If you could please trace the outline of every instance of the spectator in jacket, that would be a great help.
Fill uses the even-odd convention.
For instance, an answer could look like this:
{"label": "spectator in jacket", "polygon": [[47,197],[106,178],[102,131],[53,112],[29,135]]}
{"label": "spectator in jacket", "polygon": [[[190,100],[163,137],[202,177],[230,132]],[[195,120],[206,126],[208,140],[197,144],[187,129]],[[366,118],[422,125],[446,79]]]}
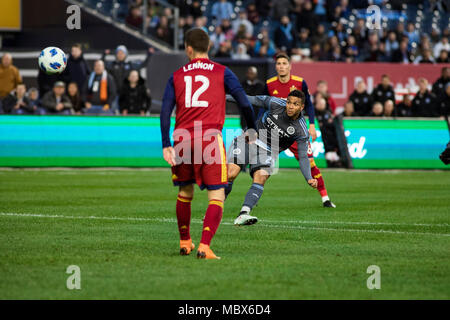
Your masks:
{"label": "spectator in jacket", "polygon": [[354,105],[352,101],[347,101],[346,103],[345,101],[344,107],[343,116],[348,117],[354,117],[359,115],[354,111]]}
{"label": "spectator in jacket", "polygon": [[441,51],[438,57],[435,61],[437,63],[449,63],[450,61],[448,54],[449,56],[449,51],[445,50],[441,50]]}
{"label": "spectator in jacket", "polygon": [[420,78],[418,81],[419,86],[419,90],[413,100],[412,105],[412,111],[414,116],[421,117],[435,117],[439,116],[439,112],[438,107],[436,101],[436,97],[433,93],[428,90],[428,81],[424,78]]}
{"label": "spectator in jacket", "polygon": [[123,86],[122,87],[122,91],[120,95],[119,100],[120,111],[122,115],[135,114],[139,114],[143,116],[150,110],[151,104],[151,98],[149,89],[146,87],[145,82],[139,75],[138,71],[134,70],[130,72],[130,73]]}
{"label": "spectator in jacket", "polygon": [[400,45],[398,49],[393,51],[391,58],[391,62],[403,63],[407,64],[412,62],[410,50],[409,52],[408,47],[408,40],[409,39],[405,38],[401,40]]}
{"label": "spectator in jacket", "polygon": [[445,116],[450,116],[450,82],[446,83],[445,92],[438,97],[438,103],[437,103],[440,115]]}
{"label": "spectator in jacket", "polygon": [[333,114],[335,114],[335,111],[337,107],[337,105],[335,101],[332,97],[328,90],[328,86],[327,82],[323,80],[319,80],[317,83],[316,93],[314,94],[315,98],[319,92],[324,99],[325,99],[327,108]]}
{"label": "spectator in jacket", "polygon": [[114,61],[105,61],[106,55],[110,53],[110,50],[105,50],[104,54],[101,60],[103,60],[105,64],[106,69],[114,79],[116,84],[116,88],[120,93],[120,91],[125,79],[127,78],[131,70],[140,70],[146,66],[151,56],[154,52],[154,48],[149,48],[148,50],[146,59],[143,61],[134,61],[128,60],[128,50],[125,45],[121,45],[116,48]]}
{"label": "spectator in jacket", "polygon": [[78,88],[83,88],[85,82],[87,78],[90,73],[90,69],[88,65],[83,56],[82,48],[80,44],[74,44],[71,49],[71,53],[68,60],[67,66],[62,75],[66,84],[73,82],[77,84]]}
{"label": "spectator in jacket", "polygon": [[18,114],[34,114],[34,109],[29,100],[26,96],[26,88],[25,84],[18,84],[15,90],[10,93],[7,97],[3,99],[3,107],[5,113]]}
{"label": "spectator in jacket", "polygon": [[0,100],[9,95],[11,91],[15,89],[19,83],[22,83],[22,79],[20,75],[19,70],[13,64],[13,60],[11,54],[6,53],[1,57],[0,70]]}
{"label": "spectator in jacket", "polygon": [[441,70],[441,77],[436,80],[432,87],[432,92],[437,96],[439,96],[443,94],[446,86],[450,81],[450,68],[448,67],[443,67]]}
{"label": "spectator in jacket", "polygon": [[138,29],[142,27],[143,20],[142,15],[142,13],[140,7],[137,5],[132,5],[130,8],[129,13],[125,20],[126,24],[127,24]]}
{"label": "spectator in jacket", "polygon": [[233,14],[233,5],[225,0],[221,0],[219,1],[214,3],[211,10],[211,14],[214,19],[216,19],[217,23],[221,23],[222,20],[225,19],[229,20],[233,17],[230,16]]}
{"label": "spectator in jacket", "polygon": [[234,34],[237,34],[240,26],[243,25],[245,26],[245,34],[248,38],[253,36],[254,27],[252,23],[247,19],[247,14],[245,10],[240,10],[239,13],[238,18],[236,19],[232,22],[232,26]]}
{"label": "spectator in jacket", "polygon": [[325,154],[327,160],[332,160],[339,161],[338,151],[339,149],[337,140],[336,136],[336,132],[333,115],[326,105],[326,101],[323,97],[319,92],[316,96],[314,105],[316,118],[319,125],[322,136],[322,140],[324,144]]}
{"label": "spectator in jacket", "polygon": [[80,115],[85,107],[85,105],[81,97],[81,95],[77,82],[70,82],[67,88],[67,95],[69,98],[72,104],[72,114],[75,114]]}
{"label": "spectator in jacket", "polygon": [[447,37],[443,36],[440,41],[436,44],[435,45],[433,49],[434,57],[437,58],[440,56],[442,50],[447,51],[447,52],[450,51],[450,47],[449,40]]}
{"label": "spectator in jacket", "polygon": [[262,36],[255,42],[254,51],[255,56],[260,57],[272,57],[276,54],[276,50],[274,42],[270,39],[269,34],[267,29],[262,29],[261,32],[260,32]]}
{"label": "spectator in jacket", "polygon": [[354,112],[359,116],[368,116],[371,111],[372,103],[372,99],[371,95],[367,92],[365,83],[361,80],[362,81],[358,81],[355,91],[350,95],[349,99],[353,104],[354,108]]}
{"label": "spectator in jacket", "polygon": [[264,93],[264,83],[260,80],[258,78],[258,72],[256,67],[254,66],[250,66],[247,70],[246,75],[246,79],[242,82],[242,86],[247,95],[254,96],[259,95],[263,95]]}
{"label": "spectator in jacket", "polygon": [[415,64],[419,63],[422,64],[426,63],[430,64],[434,64],[435,62],[435,61],[432,55],[432,51],[429,49],[423,49],[422,51],[422,55],[419,55],[414,61]]}
{"label": "spectator in jacket", "polygon": [[281,23],[275,31],[274,37],[276,46],[283,51],[290,55],[293,48],[296,48],[296,42],[297,42],[295,29],[290,21],[289,17],[286,15],[281,17]]}
{"label": "spectator in jacket", "polygon": [[391,100],[395,101],[395,94],[392,86],[390,83],[390,79],[388,75],[384,74],[381,78],[381,83],[374,89],[372,93],[372,97],[373,101],[377,102],[381,102],[382,106],[384,104],[386,100]]}
{"label": "spectator in jacket", "polygon": [[410,96],[410,95],[407,94],[403,96],[403,99],[401,103],[396,107],[397,111],[397,116],[404,117],[411,117],[413,116],[412,109],[412,100]]}
{"label": "spectator in jacket", "polygon": [[43,96],[42,101],[42,105],[46,110],[47,114],[52,114],[69,115],[71,111],[72,105],[69,98],[65,93],[65,83],[61,81],[57,81],[54,85],[53,90],[48,92]]}
{"label": "spectator in jacket", "polygon": [[105,50],[104,54],[101,60],[105,62],[106,69],[113,78],[115,82],[116,94],[117,99],[113,101],[113,105],[111,105],[113,112],[118,111],[118,97],[121,92],[122,86],[127,78],[131,70],[137,70],[139,71],[146,66],[151,56],[154,52],[154,48],[149,48],[148,50],[146,59],[143,61],[132,61],[127,59],[128,55],[128,50],[125,45],[121,45],[116,48],[115,55],[115,60],[110,62],[106,62],[105,59],[106,55],[110,53],[110,50]]}
{"label": "spectator in jacket", "polygon": [[[246,79],[241,83],[242,87],[246,93],[246,94],[250,96],[263,95],[265,86],[263,82],[258,79],[257,67],[251,65],[247,70],[246,75]],[[245,118],[241,112],[240,118],[241,122],[241,128],[247,128],[247,124]],[[253,106],[255,115],[260,114],[261,108]]]}
{"label": "spectator in jacket", "polygon": [[85,113],[102,114],[114,114],[111,110],[111,106],[116,96],[116,87],[114,79],[105,69],[104,62],[101,60],[97,60],[94,65],[94,71],[90,75],[84,86],[83,93],[83,100],[85,103]]}
{"label": "spectator in jacket", "polygon": [[40,99],[40,95],[38,89],[33,87],[29,89],[27,93],[27,96],[30,102],[30,104],[33,108],[35,114],[41,114],[41,115],[45,114],[45,109],[43,108],[42,107]]}

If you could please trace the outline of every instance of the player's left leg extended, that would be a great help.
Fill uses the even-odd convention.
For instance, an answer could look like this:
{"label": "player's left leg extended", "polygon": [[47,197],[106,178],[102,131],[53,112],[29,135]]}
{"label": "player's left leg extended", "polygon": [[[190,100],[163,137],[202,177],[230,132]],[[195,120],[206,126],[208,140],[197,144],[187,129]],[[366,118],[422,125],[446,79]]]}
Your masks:
{"label": "player's left leg extended", "polygon": [[176,212],[179,232],[180,234],[180,255],[189,255],[191,251],[195,248],[190,235],[191,206],[192,201],[194,193],[194,188],[192,183],[188,185],[180,186],[176,205]]}
{"label": "player's left leg extended", "polygon": [[233,223],[236,225],[250,225],[255,224],[258,220],[258,218],[249,214],[255,205],[256,206],[263,193],[265,184],[270,175],[264,168],[260,168],[253,172],[253,182],[245,197],[241,210],[238,216]]}
{"label": "player's left leg extended", "polygon": [[[311,145],[308,141],[308,157],[310,162],[311,170],[311,174],[313,178],[318,180],[318,185],[317,189],[320,194],[322,198],[322,202],[324,207],[330,207],[334,208],[336,207],[329,198],[325,185],[323,177],[319,169],[315,163],[311,146]],[[299,160],[297,143],[295,143],[288,148],[293,153],[297,160]]]}

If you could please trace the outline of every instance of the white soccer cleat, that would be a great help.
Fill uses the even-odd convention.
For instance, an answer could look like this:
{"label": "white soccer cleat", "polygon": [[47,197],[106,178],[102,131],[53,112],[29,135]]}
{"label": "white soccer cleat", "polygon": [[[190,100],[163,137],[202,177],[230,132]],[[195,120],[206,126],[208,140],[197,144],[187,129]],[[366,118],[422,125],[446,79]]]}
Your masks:
{"label": "white soccer cleat", "polygon": [[250,225],[255,224],[258,220],[258,218],[254,216],[252,216],[247,213],[242,213],[235,219],[234,224],[235,225]]}

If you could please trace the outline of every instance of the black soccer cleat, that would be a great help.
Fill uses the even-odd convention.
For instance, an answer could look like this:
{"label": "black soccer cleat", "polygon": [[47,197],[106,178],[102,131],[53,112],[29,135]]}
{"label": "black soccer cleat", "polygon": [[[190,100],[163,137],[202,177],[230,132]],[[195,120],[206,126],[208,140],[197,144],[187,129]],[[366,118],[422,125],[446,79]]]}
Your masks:
{"label": "black soccer cleat", "polygon": [[335,206],[330,200],[326,200],[328,201],[323,202],[323,207],[334,208],[336,208],[336,204]]}

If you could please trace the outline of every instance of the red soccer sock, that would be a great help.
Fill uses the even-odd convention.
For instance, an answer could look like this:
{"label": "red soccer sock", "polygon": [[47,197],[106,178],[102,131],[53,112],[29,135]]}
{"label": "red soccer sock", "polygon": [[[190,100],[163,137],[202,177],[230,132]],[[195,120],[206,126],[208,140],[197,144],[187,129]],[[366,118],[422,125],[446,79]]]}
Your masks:
{"label": "red soccer sock", "polygon": [[310,159],[311,170],[311,174],[314,179],[317,179],[318,183],[317,189],[320,194],[322,197],[327,196],[327,191],[325,187],[324,181],[321,173],[319,169],[316,165],[314,159]]}
{"label": "red soccer sock", "polygon": [[180,234],[180,240],[190,240],[190,231],[191,209],[191,204],[192,198],[189,198],[178,195],[176,207],[176,212],[179,232]]}
{"label": "red soccer sock", "polygon": [[213,237],[217,230],[221,221],[223,212],[223,201],[217,200],[211,200],[207,209],[203,225],[203,230],[202,234],[201,243],[209,246]]}

